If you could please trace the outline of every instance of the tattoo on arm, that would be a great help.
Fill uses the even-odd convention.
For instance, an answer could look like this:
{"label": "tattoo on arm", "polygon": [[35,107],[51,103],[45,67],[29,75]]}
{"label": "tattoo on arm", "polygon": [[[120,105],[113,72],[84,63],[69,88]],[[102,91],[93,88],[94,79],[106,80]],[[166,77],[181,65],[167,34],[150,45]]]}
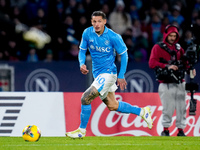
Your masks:
{"label": "tattoo on arm", "polygon": [[95,87],[91,86],[91,87],[87,89],[84,93],[81,98],[81,101],[83,105],[89,105],[92,101],[93,100],[98,96],[99,96],[99,92],[97,91]]}

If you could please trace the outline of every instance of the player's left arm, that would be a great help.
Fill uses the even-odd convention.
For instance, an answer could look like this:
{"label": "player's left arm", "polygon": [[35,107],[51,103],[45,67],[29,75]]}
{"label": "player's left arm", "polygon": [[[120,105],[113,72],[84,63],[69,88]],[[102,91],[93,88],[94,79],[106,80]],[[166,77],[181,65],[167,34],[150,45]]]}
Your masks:
{"label": "player's left arm", "polygon": [[122,35],[116,34],[115,34],[113,39],[112,37],[113,46],[114,48],[121,57],[121,63],[120,70],[118,76],[117,82],[117,86],[119,86],[121,90],[127,89],[126,88],[127,83],[124,76],[124,75],[126,71],[128,61],[128,57],[127,48],[121,36]]}
{"label": "player's left arm", "polygon": [[128,62],[128,55],[126,50],[124,53],[120,55],[121,57],[121,64],[119,73],[117,81],[117,86],[120,86],[121,91],[122,90],[126,89],[127,83],[125,79],[124,74],[125,74]]}

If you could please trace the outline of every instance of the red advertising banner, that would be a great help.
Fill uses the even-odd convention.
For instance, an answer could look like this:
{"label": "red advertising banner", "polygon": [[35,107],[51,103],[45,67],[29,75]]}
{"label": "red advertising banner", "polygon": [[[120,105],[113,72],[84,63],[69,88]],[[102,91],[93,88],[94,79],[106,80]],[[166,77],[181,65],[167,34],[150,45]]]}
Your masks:
{"label": "red advertising banner", "polygon": [[[152,130],[148,129],[146,122],[140,117],[133,114],[127,114],[121,113],[114,111],[109,111],[105,104],[97,97],[92,103],[92,111],[90,119],[87,128],[87,136],[159,136],[163,129],[161,122],[162,116],[162,106],[159,97],[158,93],[116,93],[116,99],[119,101],[124,101],[136,106],[141,107],[149,106],[151,108],[152,116],[153,121],[154,121]],[[65,113],[66,131],[68,132],[74,130],[78,128],[80,124],[81,98],[82,93],[64,93],[64,103]],[[200,136],[200,110],[198,109],[200,106],[199,102],[200,100],[200,93],[195,93],[194,98],[198,100],[197,105],[197,110],[195,116],[189,116],[189,101],[190,97],[188,94],[186,99],[187,107],[187,125],[184,131],[187,136]],[[177,129],[175,125],[176,121],[176,112],[174,112],[172,126],[169,128],[171,136],[177,136]]]}

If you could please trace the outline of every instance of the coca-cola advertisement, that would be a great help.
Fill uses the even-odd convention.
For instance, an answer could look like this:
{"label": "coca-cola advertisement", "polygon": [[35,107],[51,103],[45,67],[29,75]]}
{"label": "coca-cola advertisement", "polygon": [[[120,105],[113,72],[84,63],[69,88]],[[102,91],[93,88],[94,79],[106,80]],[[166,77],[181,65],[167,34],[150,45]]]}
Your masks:
{"label": "coca-cola advertisement", "polygon": [[[116,93],[116,99],[119,101],[124,101],[129,103],[135,106],[141,107],[150,106],[151,110],[153,122],[153,128],[150,130],[147,126],[146,122],[139,116],[132,114],[127,114],[121,113],[114,111],[109,111],[105,104],[98,98],[94,99],[91,104],[92,106],[92,111],[89,122],[87,126],[87,132],[86,136],[160,136],[163,129],[161,122],[162,118],[162,105],[158,93]],[[66,130],[67,132],[75,130],[80,126],[81,99],[82,93],[64,93],[64,102],[65,114]],[[200,93],[195,93],[193,98],[197,99],[197,106],[196,115],[189,115],[189,107],[190,95],[187,95],[186,99],[187,107],[187,123],[186,127],[184,131],[187,136],[200,136],[200,110],[198,109],[200,105],[199,103],[200,99]],[[172,126],[169,128],[170,132],[170,136],[177,136],[176,119],[176,110],[173,116]]]}

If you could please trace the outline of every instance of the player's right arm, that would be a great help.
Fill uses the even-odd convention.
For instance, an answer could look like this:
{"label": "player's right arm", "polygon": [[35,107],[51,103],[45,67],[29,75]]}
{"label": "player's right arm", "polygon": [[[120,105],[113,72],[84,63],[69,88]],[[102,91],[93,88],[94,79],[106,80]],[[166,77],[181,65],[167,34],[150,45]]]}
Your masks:
{"label": "player's right arm", "polygon": [[88,69],[87,71],[87,68],[85,64],[86,56],[86,50],[81,50],[80,48],[78,59],[79,59],[80,69],[81,73],[86,75],[89,71]]}
{"label": "player's right arm", "polygon": [[78,57],[80,69],[81,73],[86,75],[89,71],[88,69],[87,71],[87,66],[85,64],[86,59],[87,45],[87,38],[86,29],[83,33],[81,42],[79,48],[80,48]]}

